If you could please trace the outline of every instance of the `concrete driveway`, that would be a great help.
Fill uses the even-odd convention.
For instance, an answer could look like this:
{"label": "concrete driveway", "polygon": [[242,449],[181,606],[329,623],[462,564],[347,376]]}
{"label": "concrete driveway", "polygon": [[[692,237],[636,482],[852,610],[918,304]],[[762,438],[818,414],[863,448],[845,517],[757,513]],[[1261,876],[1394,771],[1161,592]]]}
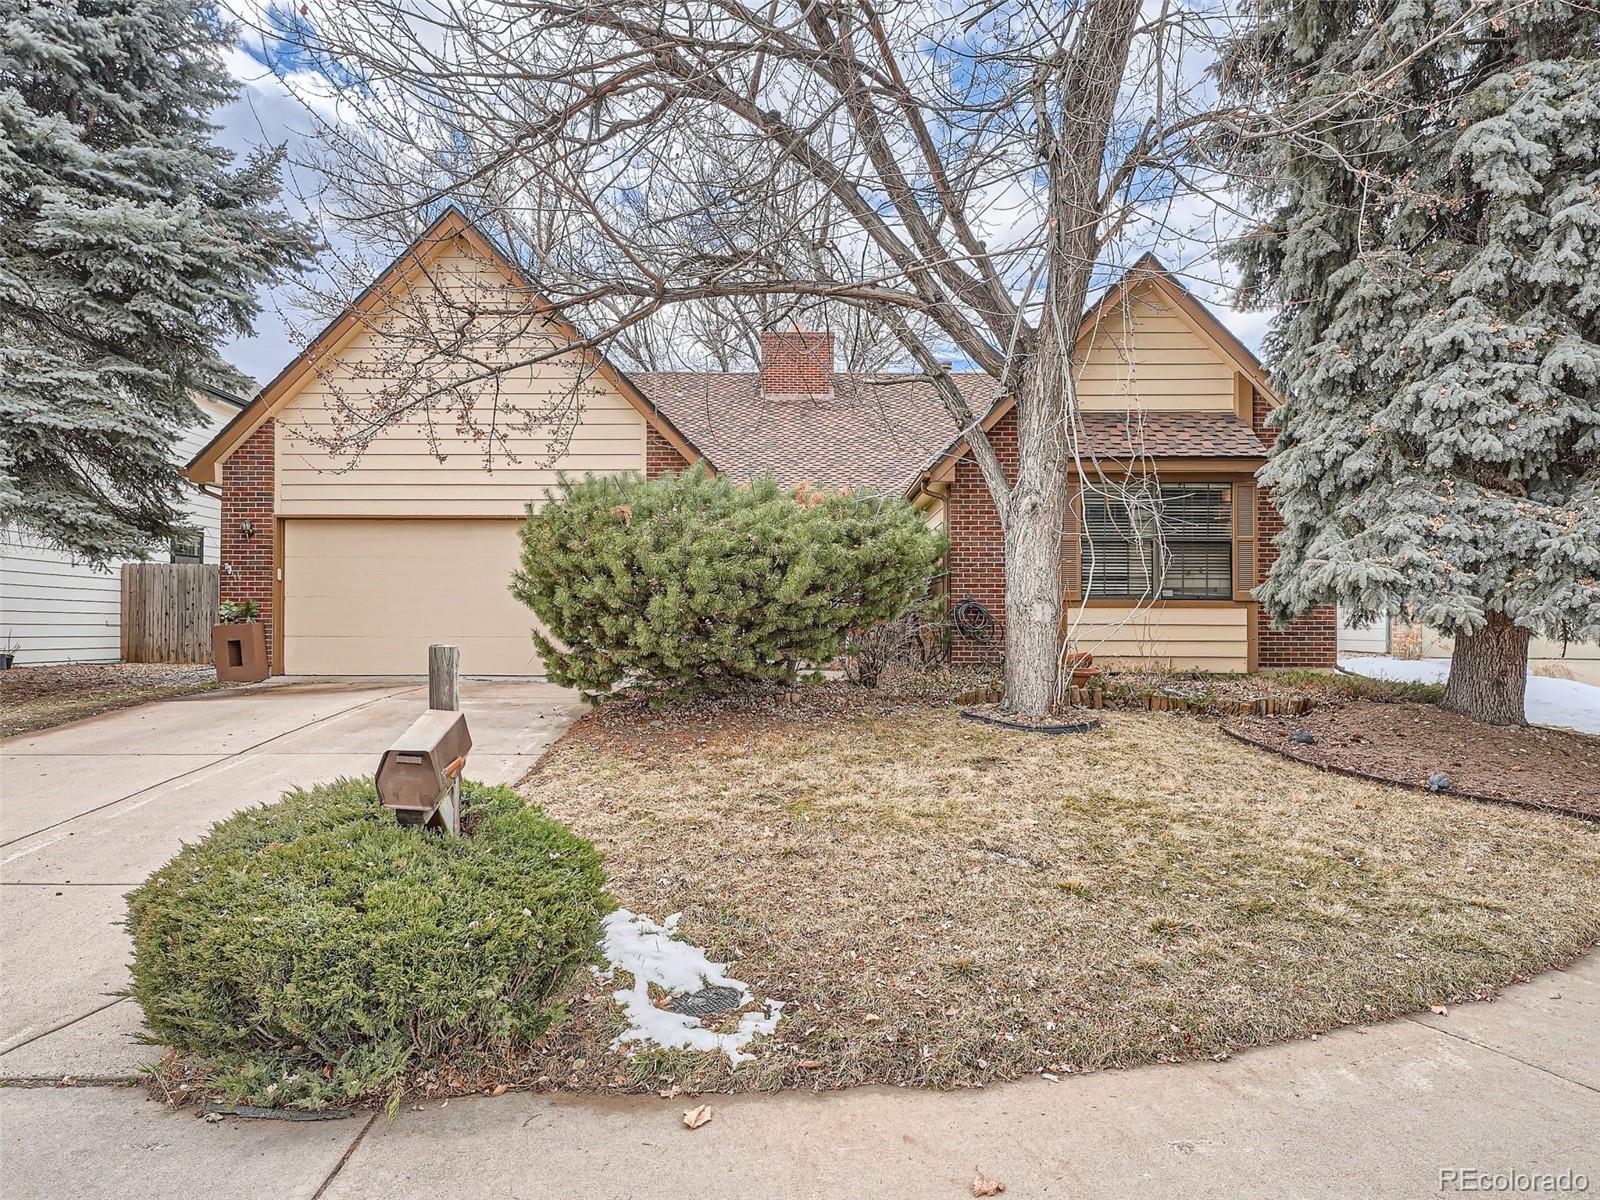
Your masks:
{"label": "concrete driveway", "polygon": [[[372,773],[380,753],[426,705],[426,687],[406,680],[292,682],[233,692],[215,692],[142,706],[0,743],[0,953],[7,968],[0,977],[0,1077],[120,1076],[159,1056],[159,1050],[129,1041],[139,1024],[136,1006],[113,995],[127,984],[128,939],[120,926],[126,892],[218,820],[299,786]],[[487,782],[515,782],[581,710],[572,692],[545,683],[466,681],[461,692],[474,740],[468,775]]]}

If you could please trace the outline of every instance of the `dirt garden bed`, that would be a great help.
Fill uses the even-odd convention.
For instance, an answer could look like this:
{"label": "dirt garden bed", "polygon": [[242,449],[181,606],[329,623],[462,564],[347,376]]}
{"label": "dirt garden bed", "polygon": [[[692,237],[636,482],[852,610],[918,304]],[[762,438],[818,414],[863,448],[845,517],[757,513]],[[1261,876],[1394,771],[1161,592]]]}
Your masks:
{"label": "dirt garden bed", "polygon": [[610,994],[628,981],[595,974],[568,998],[571,1016],[539,1053],[479,1079],[445,1076],[419,1082],[425,1092],[503,1084],[595,1092],[817,1088],[870,1083],[959,1087],[1019,1076],[1205,1057],[1478,996],[1574,957],[1600,941],[1600,827],[1551,815],[1415,793],[1314,771],[1233,741],[1192,716],[1105,711],[1103,730],[1068,738],[1036,737],[961,720],[955,709],[918,706],[830,685],[743,711],[728,705],[689,710],[605,709],[581,719],[521,789],[605,853],[609,889],[623,907],[661,921],[679,912],[678,936],[703,949],[762,1000],[783,1001],[783,1022],[737,1067],[720,1054],[648,1048],[629,1056],[610,1047],[624,1025]]}
{"label": "dirt garden bed", "polygon": [[0,673],[0,737],[39,731],[78,719],[155,700],[216,689],[219,685],[212,666],[194,665],[110,663],[15,667]]}
{"label": "dirt garden bed", "polygon": [[[1600,738],[1541,727],[1493,727],[1430,705],[1377,703],[1357,701],[1290,718],[1235,717],[1225,720],[1222,727],[1272,751],[1318,767],[1352,773],[1415,788],[1425,786],[1429,776],[1442,772],[1450,777],[1452,790],[1459,794],[1549,808],[1600,820]],[[1292,739],[1298,729],[1316,739],[1301,745]]]}

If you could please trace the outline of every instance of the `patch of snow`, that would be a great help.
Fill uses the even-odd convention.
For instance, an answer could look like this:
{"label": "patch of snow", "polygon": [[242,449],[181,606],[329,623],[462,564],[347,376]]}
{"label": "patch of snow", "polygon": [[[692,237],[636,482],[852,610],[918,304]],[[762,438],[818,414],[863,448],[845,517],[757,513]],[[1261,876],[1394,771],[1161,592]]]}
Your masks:
{"label": "patch of snow", "polygon": [[664,1047],[697,1050],[722,1050],[734,1064],[755,1059],[745,1048],[755,1036],[775,1031],[784,1003],[772,1000],[763,1002],[763,1010],[744,1013],[735,1032],[719,1033],[706,1027],[699,1018],[657,1007],[648,992],[651,983],[670,993],[692,992],[714,985],[737,989],[746,1005],[754,999],[746,984],[726,974],[728,964],[711,962],[703,950],[674,937],[682,913],[673,914],[663,922],[620,908],[604,919],[601,950],[614,968],[628,972],[633,979],[632,987],[612,993],[615,1001],[623,1007],[630,1026],[613,1042],[613,1050],[635,1042],[650,1042]]}
{"label": "patch of snow", "polygon": [[[1525,710],[1529,722],[1600,735],[1600,687],[1575,681],[1550,678],[1529,673],[1525,698]],[[1402,660],[1380,655],[1339,657],[1338,664],[1341,669],[1372,678],[1405,682],[1443,682],[1448,676],[1450,662],[1445,659]]]}

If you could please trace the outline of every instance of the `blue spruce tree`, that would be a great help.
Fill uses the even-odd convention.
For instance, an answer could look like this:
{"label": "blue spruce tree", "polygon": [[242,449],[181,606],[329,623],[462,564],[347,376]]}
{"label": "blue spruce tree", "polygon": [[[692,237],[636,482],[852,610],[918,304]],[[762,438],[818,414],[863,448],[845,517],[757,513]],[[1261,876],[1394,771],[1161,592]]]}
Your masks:
{"label": "blue spruce tree", "polygon": [[245,386],[216,352],[225,336],[251,329],[257,286],[308,262],[315,248],[306,230],[275,209],[281,151],[261,153],[235,168],[230,153],[214,144],[206,114],[238,90],[221,60],[233,34],[212,5],[191,0],[0,0],[0,520],[20,523],[93,562],[135,555],[170,536],[181,519],[172,445],[201,416],[189,397],[193,385]]}
{"label": "blue spruce tree", "polygon": [[1286,524],[1278,558],[1257,596],[1277,616],[1335,600],[1361,617],[1405,613],[1456,637],[1444,706],[1496,724],[1522,723],[1529,636],[1582,639],[1600,630],[1600,8],[1549,0],[1489,7],[1462,0],[1264,0],[1260,26],[1234,46],[1222,69],[1224,92],[1266,114],[1242,138],[1250,202],[1265,218],[1235,249],[1247,299],[1278,309],[1265,349],[1288,400],[1278,414],[1280,434],[1264,475]]}

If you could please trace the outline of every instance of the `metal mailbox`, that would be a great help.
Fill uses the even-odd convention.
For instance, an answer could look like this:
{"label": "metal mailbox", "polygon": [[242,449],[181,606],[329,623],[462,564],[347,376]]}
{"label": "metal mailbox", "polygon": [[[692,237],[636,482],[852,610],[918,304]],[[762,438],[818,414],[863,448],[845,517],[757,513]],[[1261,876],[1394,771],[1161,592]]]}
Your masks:
{"label": "metal mailbox", "polygon": [[430,709],[417,719],[382,755],[376,774],[376,787],[381,803],[393,810],[400,821],[410,824],[428,824],[459,779],[472,743],[463,712]]}

